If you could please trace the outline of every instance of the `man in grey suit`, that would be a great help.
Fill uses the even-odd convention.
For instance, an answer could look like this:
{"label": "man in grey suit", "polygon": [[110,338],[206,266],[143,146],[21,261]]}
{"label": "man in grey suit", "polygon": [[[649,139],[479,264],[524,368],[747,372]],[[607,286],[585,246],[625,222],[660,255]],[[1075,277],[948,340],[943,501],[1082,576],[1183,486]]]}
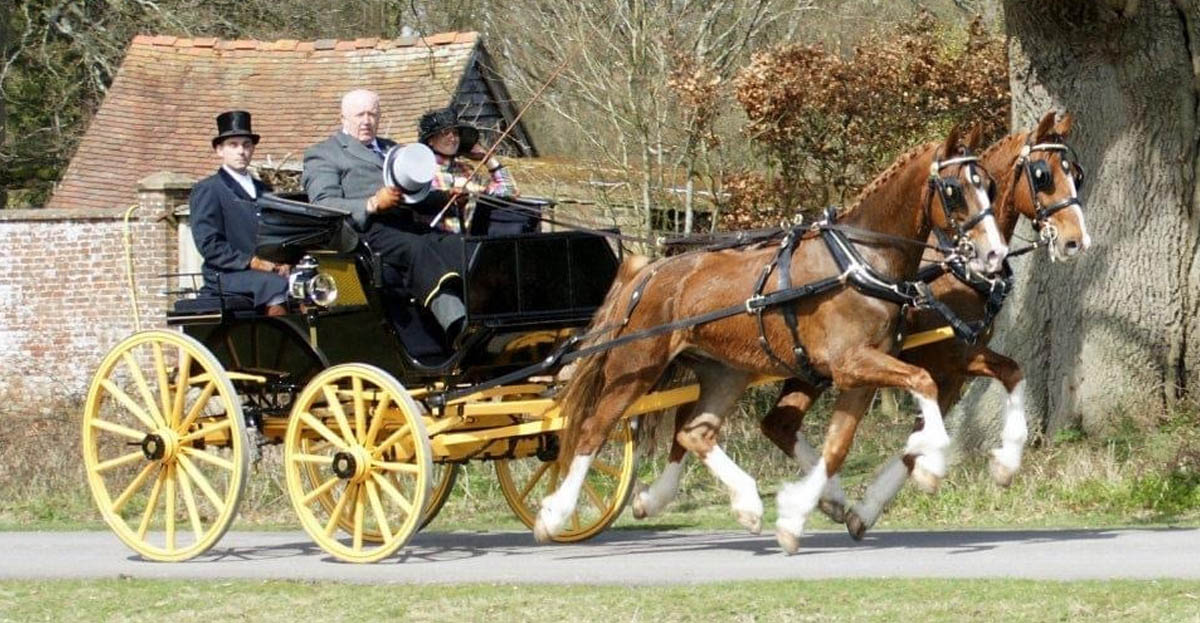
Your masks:
{"label": "man in grey suit", "polygon": [[442,192],[429,193],[427,189],[404,189],[383,184],[384,155],[397,143],[376,135],[380,119],[379,95],[367,90],[354,90],[344,95],[341,102],[341,130],[305,151],[302,182],[310,202],[349,210],[354,226],[360,231],[372,251],[379,254],[384,265],[384,285],[390,289],[406,291],[431,311],[451,343],[461,333],[465,313],[461,293],[461,240],[435,231],[428,226],[428,213],[438,211],[450,197]]}

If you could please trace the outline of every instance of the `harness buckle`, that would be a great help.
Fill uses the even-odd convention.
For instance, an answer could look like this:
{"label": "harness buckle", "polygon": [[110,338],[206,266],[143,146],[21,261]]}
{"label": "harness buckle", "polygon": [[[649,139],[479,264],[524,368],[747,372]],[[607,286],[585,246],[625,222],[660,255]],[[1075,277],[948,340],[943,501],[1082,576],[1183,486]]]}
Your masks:
{"label": "harness buckle", "polygon": [[746,299],[744,305],[747,314],[754,314],[759,309],[765,307],[766,303],[765,304],[766,297],[762,295],[756,295]]}

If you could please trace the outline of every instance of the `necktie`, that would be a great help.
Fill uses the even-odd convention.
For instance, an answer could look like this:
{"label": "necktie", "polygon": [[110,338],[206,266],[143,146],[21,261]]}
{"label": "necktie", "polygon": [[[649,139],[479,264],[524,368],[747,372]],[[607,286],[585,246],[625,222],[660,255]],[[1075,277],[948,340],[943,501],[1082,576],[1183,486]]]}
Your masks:
{"label": "necktie", "polygon": [[373,140],[369,145],[370,150],[383,159],[384,153],[380,147],[377,141]]}

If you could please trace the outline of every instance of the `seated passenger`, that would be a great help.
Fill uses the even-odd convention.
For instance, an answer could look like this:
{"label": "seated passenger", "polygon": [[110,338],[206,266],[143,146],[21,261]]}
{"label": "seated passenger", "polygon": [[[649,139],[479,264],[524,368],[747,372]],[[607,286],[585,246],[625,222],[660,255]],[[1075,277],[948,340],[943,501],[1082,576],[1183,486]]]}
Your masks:
{"label": "seated passenger", "polygon": [[[478,131],[460,122],[452,107],[425,112],[419,120],[419,141],[431,148],[437,157],[438,174],[434,179],[434,188],[441,190],[457,190],[503,197],[516,197],[519,193],[516,184],[507,168],[493,154],[482,168],[477,165],[487,154],[487,150],[478,142]],[[448,221],[448,230],[457,231],[458,226],[454,219]],[[461,157],[476,162],[464,162]]]}
{"label": "seated passenger", "polygon": [[[421,150],[407,150],[398,166],[411,172],[395,186],[384,184],[384,156],[396,143],[376,135],[380,119],[380,105],[378,95],[367,90],[355,90],[344,95],[341,104],[341,130],[305,151],[302,183],[310,202],[351,211],[353,223],[374,253],[380,254],[384,267],[383,275],[385,288],[410,294],[435,317],[450,344],[462,333],[466,310],[462,302],[461,241],[434,231],[429,224],[440,203],[450,201],[445,193],[432,193],[420,187],[433,178],[431,153],[424,149],[430,170],[421,171]],[[414,185],[407,195],[401,187],[406,183]]]}
{"label": "seated passenger", "polygon": [[276,264],[253,255],[258,223],[256,209],[252,202],[271,187],[250,176],[248,166],[260,137],[252,132],[250,113],[243,111],[226,111],[216,117],[218,133],[212,140],[213,150],[223,163],[216,173],[193,186],[189,199],[191,228],[195,244],[204,260],[202,269],[206,293],[245,296],[252,299],[255,307],[264,309],[269,316],[285,315],[288,285],[286,277],[290,268],[285,264]]}

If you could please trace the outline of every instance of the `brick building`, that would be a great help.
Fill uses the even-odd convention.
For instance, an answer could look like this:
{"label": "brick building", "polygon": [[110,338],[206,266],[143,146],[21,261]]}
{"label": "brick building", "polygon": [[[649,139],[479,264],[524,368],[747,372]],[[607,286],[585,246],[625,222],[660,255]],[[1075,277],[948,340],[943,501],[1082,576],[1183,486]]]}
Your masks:
{"label": "brick building", "polygon": [[[192,184],[218,167],[210,146],[215,114],[227,109],[247,109],[254,115],[254,128],[263,138],[255,155],[259,165],[298,165],[304,149],[339,129],[339,96],[352,88],[368,87],[380,93],[382,110],[381,134],[402,142],[415,140],[417,118],[425,111],[454,103],[478,124],[497,133],[513,124],[517,112],[477,34],[450,32],[420,38],[258,42],[139,35],[133,41],[111,87],[46,209],[0,211],[0,364],[0,414],[74,416],[95,367],[110,347],[135,329],[126,264],[132,264],[143,327],[162,325],[168,301],[163,291],[171,286],[160,275],[196,267],[189,237],[177,219]],[[536,147],[519,123],[502,147],[511,156],[536,156]],[[133,251],[127,256],[124,243],[126,226]]]}

